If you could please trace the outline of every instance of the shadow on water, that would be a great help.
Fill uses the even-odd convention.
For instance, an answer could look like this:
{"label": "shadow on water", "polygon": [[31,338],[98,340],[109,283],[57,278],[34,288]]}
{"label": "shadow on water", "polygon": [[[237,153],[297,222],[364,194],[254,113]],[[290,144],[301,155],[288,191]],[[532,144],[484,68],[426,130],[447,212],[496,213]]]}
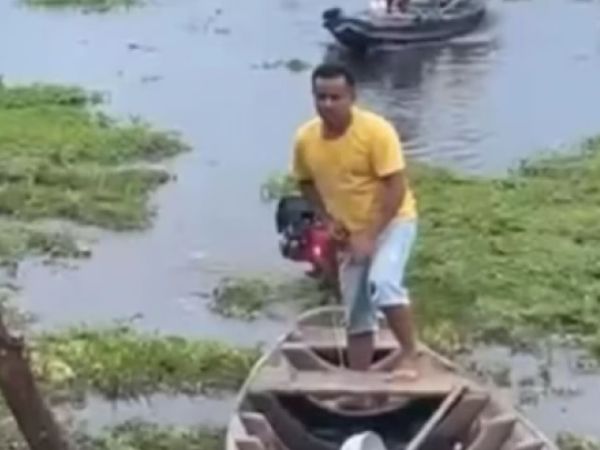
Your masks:
{"label": "shadow on water", "polygon": [[486,158],[476,146],[486,138],[486,129],[472,114],[477,101],[488,87],[487,78],[493,67],[493,58],[499,47],[498,36],[499,16],[492,10],[473,33],[447,42],[380,47],[364,55],[358,55],[335,45],[328,45],[324,60],[341,62],[350,67],[356,76],[362,100],[367,104],[372,105],[395,123],[402,134],[405,146],[410,155],[421,160],[457,168],[464,171],[483,172]]}
{"label": "shadow on water", "polygon": [[[479,174],[501,174],[524,158],[528,158],[543,150],[572,144],[583,137],[597,133],[597,123],[592,119],[600,107],[600,92],[590,89],[600,65],[599,51],[600,31],[595,23],[594,3],[552,0],[542,5],[538,0],[514,2],[492,1],[490,17],[473,33],[445,43],[380,49],[362,58],[352,56],[333,45],[328,48],[326,59],[344,61],[358,74],[360,98],[392,119],[404,135],[409,153],[416,158]],[[552,43],[555,29],[563,29],[568,22],[570,32],[561,34],[559,42]]]}

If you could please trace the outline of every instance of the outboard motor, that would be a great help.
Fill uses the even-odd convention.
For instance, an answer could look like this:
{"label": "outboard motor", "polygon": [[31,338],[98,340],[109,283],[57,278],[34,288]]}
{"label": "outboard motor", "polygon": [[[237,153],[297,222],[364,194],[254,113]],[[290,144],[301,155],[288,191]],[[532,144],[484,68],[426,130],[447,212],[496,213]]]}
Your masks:
{"label": "outboard motor", "polygon": [[288,259],[301,262],[308,262],[317,267],[322,266],[332,250],[330,246],[330,240],[324,224],[318,218],[315,210],[307,200],[300,196],[288,196],[280,199],[277,206],[276,215],[276,228],[281,237],[280,245],[281,254]]}
{"label": "outboard motor", "polygon": [[307,275],[320,281],[322,287],[332,291],[336,299],[340,296],[337,270],[337,259],[335,243],[329,234],[325,224],[319,219],[315,210],[307,199],[299,195],[283,196],[277,204],[275,219],[277,231],[280,237],[279,246],[282,256],[293,261],[310,263],[311,268],[307,273]]}
{"label": "outboard motor", "polygon": [[333,7],[335,8],[330,8],[325,10],[322,14],[322,18],[323,20],[326,24],[330,22],[339,20],[342,16],[342,12],[341,8],[337,7]]}

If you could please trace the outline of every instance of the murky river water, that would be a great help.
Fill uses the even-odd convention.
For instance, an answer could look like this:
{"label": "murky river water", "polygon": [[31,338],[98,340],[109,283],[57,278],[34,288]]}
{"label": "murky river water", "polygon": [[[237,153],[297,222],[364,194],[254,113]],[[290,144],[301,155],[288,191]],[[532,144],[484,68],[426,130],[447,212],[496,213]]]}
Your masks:
{"label": "murky river water", "polygon": [[[226,0],[162,0],[142,9],[109,15],[33,12],[6,1],[0,3],[0,70],[6,82],[45,82],[74,83],[110,93],[109,111],[122,116],[139,115],[160,126],[180,131],[195,150],[169,163],[179,180],[161,189],[153,199],[160,211],[154,226],[149,232],[120,235],[99,232],[93,258],[76,270],[52,270],[30,261],[20,274],[24,305],[39,315],[43,326],[52,327],[76,321],[103,321],[142,313],[141,326],[170,332],[224,338],[239,342],[270,339],[281,330],[283,324],[246,324],[217,318],[207,313],[203,301],[195,294],[206,290],[227,271],[296,271],[280,259],[276,246],[271,207],[259,203],[258,186],[272,171],[283,169],[288,162],[290,138],[297,125],[312,114],[307,72],[295,73],[283,68],[256,68],[264,63],[298,58],[314,65],[328,54],[332,40],[319,25],[320,12],[336,2],[317,0],[261,0],[260,4]],[[500,173],[541,149],[570,143],[598,131],[600,89],[594,89],[600,72],[600,33],[596,1],[525,0],[491,3],[492,15],[480,31],[451,43],[377,53],[355,68],[362,102],[394,119],[406,140],[407,152],[413,157],[481,174]],[[541,414],[542,427],[553,431],[567,422],[558,415],[546,420]],[[569,416],[574,425],[585,423],[590,412]],[[363,5],[361,0],[347,0],[348,7]]]}

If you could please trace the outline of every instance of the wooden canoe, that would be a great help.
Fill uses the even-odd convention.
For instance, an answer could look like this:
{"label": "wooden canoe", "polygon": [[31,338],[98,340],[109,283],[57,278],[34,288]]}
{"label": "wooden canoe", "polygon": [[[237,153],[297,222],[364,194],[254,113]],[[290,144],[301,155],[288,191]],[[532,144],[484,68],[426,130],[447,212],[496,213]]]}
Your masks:
{"label": "wooden canoe", "polygon": [[[467,375],[456,365],[425,346],[420,346],[419,363],[422,374],[417,380],[394,379],[391,374],[399,348],[383,320],[377,336],[377,349],[373,370],[366,372],[351,371],[337,364],[345,358],[345,339],[342,323],[343,311],[338,307],[323,307],[309,311],[300,317],[294,328],[279,339],[273,347],[257,362],[240,391],[227,431],[226,450],[339,450],[344,442],[355,434],[370,431],[380,436],[388,450],[558,450],[555,445],[498,393],[485,388]],[[379,400],[366,409],[342,409],[336,399],[355,395]]]}

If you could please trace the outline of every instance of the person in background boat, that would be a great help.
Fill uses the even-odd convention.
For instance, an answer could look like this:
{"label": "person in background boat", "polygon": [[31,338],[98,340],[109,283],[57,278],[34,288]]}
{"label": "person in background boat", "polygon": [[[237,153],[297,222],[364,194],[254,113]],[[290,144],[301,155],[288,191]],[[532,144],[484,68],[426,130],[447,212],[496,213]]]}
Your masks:
{"label": "person in background boat", "polygon": [[391,14],[395,12],[405,12],[409,2],[409,0],[371,0],[369,4],[369,10],[376,14]]}
{"label": "person in background boat", "polygon": [[392,13],[395,11],[405,12],[407,8],[409,1],[410,0],[386,0],[386,7],[387,13]]}
{"label": "person in background boat", "polygon": [[347,312],[348,355],[350,368],[356,370],[369,370],[373,361],[375,332],[378,325],[378,310],[382,311],[402,349],[398,373],[413,378],[418,376],[415,333],[408,291],[404,284],[404,272],[417,232],[417,214],[416,201],[406,176],[406,164],[399,135],[393,126],[384,118],[355,104],[355,82],[353,76],[345,67],[334,64],[322,64],[312,74],[312,91],[318,116],[300,126],[295,135],[292,170],[302,192],[328,224],[332,237],[338,241],[340,293]]}

